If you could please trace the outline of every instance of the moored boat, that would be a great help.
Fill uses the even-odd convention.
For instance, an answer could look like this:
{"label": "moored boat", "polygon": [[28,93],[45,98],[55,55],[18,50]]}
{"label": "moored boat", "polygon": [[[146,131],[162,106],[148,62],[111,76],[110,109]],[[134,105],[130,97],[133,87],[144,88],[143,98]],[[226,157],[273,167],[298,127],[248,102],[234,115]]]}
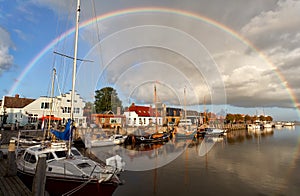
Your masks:
{"label": "moored boat", "polygon": [[176,138],[190,138],[190,139],[194,137],[197,131],[197,129],[192,127],[191,125],[185,125],[183,126],[179,126],[175,128]]}
{"label": "moored boat", "polygon": [[92,137],[88,137],[85,142],[85,145],[89,147],[98,147],[105,146],[118,145],[124,143],[125,140],[127,136],[124,136],[119,134],[115,134],[108,137],[97,137],[96,135],[96,138]]}
{"label": "moored boat", "polygon": [[133,133],[128,135],[124,143],[126,144],[151,143],[164,142],[169,140],[171,135],[171,133],[169,132],[152,132],[150,129],[150,132],[148,132],[144,129],[146,128],[138,128],[138,129],[133,132]]}
{"label": "moored boat", "polygon": [[56,141],[43,142],[39,145],[37,145],[26,148],[24,153],[17,161],[17,173],[21,180],[29,187],[31,187],[35,175],[38,169],[38,161],[41,156],[46,156],[45,189],[50,195],[112,195],[114,191],[121,182],[118,176],[119,173],[124,170],[124,163],[119,155],[117,155],[103,163],[99,163],[92,160],[79,154],[75,154],[72,147],[73,131],[75,130],[74,119],[75,85],[76,77],[78,40],[79,24],[79,14],[81,9],[80,4],[80,0],[77,0],[75,37],[74,48],[73,66],[72,83],[70,106],[70,118],[67,123],[64,131],[53,130],[49,131],[57,138],[64,141],[54,142]]}
{"label": "moored boat", "polygon": [[46,143],[29,147],[25,150],[24,154],[17,160],[17,173],[21,180],[22,180],[30,189],[37,169],[38,157],[43,154],[46,155],[46,174],[45,190],[51,195],[61,195],[71,193],[74,195],[88,194],[97,195],[111,195],[121,182],[117,175],[124,169],[124,164],[120,158],[121,157],[114,157],[116,161],[116,165],[110,165],[100,164],[86,157],[84,157],[74,148],[70,149],[72,154],[68,155],[68,148],[66,142],[48,142]]}
{"label": "moored boat", "polygon": [[213,128],[205,128],[205,135],[214,135],[221,136],[225,134],[223,133],[227,132],[223,129]]}

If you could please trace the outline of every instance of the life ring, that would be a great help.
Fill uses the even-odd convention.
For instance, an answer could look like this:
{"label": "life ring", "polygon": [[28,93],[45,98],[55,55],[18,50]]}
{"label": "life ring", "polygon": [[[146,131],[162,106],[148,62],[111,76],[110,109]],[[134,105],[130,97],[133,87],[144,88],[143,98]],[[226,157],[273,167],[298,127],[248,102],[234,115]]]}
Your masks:
{"label": "life ring", "polygon": [[146,139],[144,137],[140,137],[140,140],[144,141],[142,140]]}

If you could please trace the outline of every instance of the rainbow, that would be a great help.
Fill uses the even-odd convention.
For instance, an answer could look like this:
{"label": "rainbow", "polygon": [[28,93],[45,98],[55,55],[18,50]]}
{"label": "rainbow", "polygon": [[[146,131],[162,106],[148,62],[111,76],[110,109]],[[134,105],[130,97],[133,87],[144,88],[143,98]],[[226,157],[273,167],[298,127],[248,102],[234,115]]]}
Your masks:
{"label": "rainbow", "polygon": [[[295,93],[291,89],[282,74],[273,63],[269,60],[267,56],[250,42],[239,34],[233,30],[226,26],[210,18],[191,12],[183,10],[175,9],[160,7],[143,7],[139,8],[133,8],[115,11],[111,12],[92,18],[81,23],[79,28],[84,28],[96,22],[94,21],[101,21],[109,19],[114,17],[118,17],[126,15],[144,13],[164,13],[173,14],[181,16],[187,17],[204,22],[217,28],[231,35],[237,39],[257,53],[276,73],[284,86],[288,92],[295,107],[297,108],[298,102]],[[14,83],[9,91],[10,95],[14,94],[20,82],[24,79],[27,74],[42,57],[58,43],[74,33],[74,27],[53,40],[39,53],[31,60],[19,76],[15,83]]]}

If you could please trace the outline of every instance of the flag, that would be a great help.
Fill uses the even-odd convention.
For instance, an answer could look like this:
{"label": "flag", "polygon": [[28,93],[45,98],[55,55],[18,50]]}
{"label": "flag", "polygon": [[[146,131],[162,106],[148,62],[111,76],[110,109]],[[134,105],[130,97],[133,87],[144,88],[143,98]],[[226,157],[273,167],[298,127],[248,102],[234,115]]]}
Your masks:
{"label": "flag", "polygon": [[44,117],[43,115],[42,119],[41,130],[44,131],[45,124],[44,120],[45,122]]}
{"label": "flag", "polygon": [[51,128],[50,132],[56,136],[56,138],[63,140],[69,140],[71,135],[72,127],[72,123],[71,119],[68,119],[68,122],[66,124],[65,129],[62,133],[61,131],[53,130]]}

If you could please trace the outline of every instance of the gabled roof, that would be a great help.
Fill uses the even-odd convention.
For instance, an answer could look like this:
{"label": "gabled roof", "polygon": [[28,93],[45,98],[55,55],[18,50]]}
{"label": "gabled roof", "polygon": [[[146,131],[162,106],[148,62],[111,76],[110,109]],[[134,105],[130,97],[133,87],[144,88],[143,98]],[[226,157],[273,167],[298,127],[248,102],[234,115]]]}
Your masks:
{"label": "gabled roof", "polygon": [[5,96],[3,102],[4,100],[4,104],[3,106],[7,108],[23,108],[34,101],[36,100],[34,99],[24,98],[20,98],[19,95],[15,95],[15,97],[13,97]]}
{"label": "gabled roof", "polygon": [[[137,113],[139,117],[152,117],[156,116],[155,113],[155,108],[144,106],[138,106],[133,103],[132,104],[128,109],[128,111],[133,111]],[[160,113],[159,110],[157,115],[159,118],[160,114]]]}

